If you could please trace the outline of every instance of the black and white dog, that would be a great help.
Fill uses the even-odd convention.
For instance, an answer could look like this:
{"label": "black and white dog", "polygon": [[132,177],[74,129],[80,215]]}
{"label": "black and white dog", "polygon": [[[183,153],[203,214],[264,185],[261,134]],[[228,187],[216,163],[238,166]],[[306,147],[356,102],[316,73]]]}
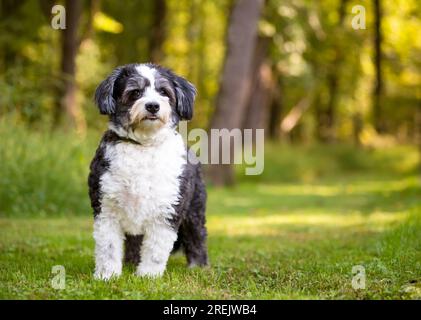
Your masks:
{"label": "black and white dog", "polygon": [[101,113],[109,116],[109,129],[105,133],[91,163],[88,182],[90,199],[94,214],[95,264],[95,278],[105,279],[122,274],[123,255],[125,246],[125,261],[137,264],[137,275],[153,277],[163,275],[170,253],[181,247],[184,249],[189,266],[203,266],[208,264],[206,241],[205,215],[206,193],[200,165],[188,162],[187,150],[181,135],[175,130],[179,120],[190,120],[193,115],[193,107],[196,90],[192,84],[165,68],[152,64],[131,64],[117,68],[98,87],[95,94],[95,100]]}

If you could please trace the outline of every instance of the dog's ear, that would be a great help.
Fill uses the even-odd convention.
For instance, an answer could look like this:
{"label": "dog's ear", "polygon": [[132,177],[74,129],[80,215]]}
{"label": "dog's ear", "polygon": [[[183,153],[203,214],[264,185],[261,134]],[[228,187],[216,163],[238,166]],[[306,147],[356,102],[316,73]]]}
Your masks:
{"label": "dog's ear", "polygon": [[176,97],[176,111],[179,116],[181,120],[191,120],[193,116],[193,108],[195,97],[197,92],[195,86],[185,79],[181,77],[176,76],[174,80],[174,85]]}
{"label": "dog's ear", "polygon": [[115,112],[116,102],[113,96],[114,83],[121,73],[123,68],[119,67],[120,68],[116,68],[104,81],[103,80],[97,88],[95,94],[95,102],[98,107],[101,114],[105,114],[109,115]]}

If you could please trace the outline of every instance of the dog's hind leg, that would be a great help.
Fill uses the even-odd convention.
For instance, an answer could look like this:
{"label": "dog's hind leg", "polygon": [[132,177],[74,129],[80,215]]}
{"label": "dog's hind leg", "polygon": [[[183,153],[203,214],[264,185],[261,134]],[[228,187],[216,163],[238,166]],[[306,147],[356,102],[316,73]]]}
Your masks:
{"label": "dog's hind leg", "polygon": [[126,234],[125,237],[125,251],[124,262],[127,264],[132,264],[137,266],[139,264],[140,260],[140,254],[141,246],[143,238],[143,235],[130,235]]}
{"label": "dog's hind leg", "polygon": [[206,229],[204,225],[204,220],[199,222],[194,220],[186,219],[180,227],[180,231],[182,234],[182,243],[189,267],[200,266],[204,266],[208,265],[208,259],[206,241],[207,234]]}
{"label": "dog's hind leg", "polygon": [[207,235],[207,231],[205,225],[206,221],[205,217],[206,201],[206,191],[202,181],[198,181],[196,185],[196,190],[187,215],[181,225],[179,230],[181,243],[184,249],[189,267],[200,266],[204,266],[208,265],[208,258],[206,241]]}

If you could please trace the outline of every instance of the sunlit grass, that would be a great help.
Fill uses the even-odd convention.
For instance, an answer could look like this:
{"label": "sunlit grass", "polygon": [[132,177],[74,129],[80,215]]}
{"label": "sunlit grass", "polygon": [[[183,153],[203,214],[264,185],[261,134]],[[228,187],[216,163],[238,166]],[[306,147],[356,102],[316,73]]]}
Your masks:
{"label": "sunlit grass", "polygon": [[407,213],[396,213],[392,214],[384,213],[375,213],[367,217],[361,214],[349,214],[338,217],[331,214],[314,214],[304,213],[284,214],[280,213],[277,215],[272,215],[261,217],[250,216],[248,217],[217,217],[209,219],[209,227],[212,233],[231,236],[244,235],[276,235],[280,233],[284,230],[291,229],[302,230],[303,233],[313,230],[325,229],[325,233],[340,232],[339,228],[352,227],[356,230],[363,228],[368,231],[380,231],[389,227],[394,223],[402,222],[407,217]]}
{"label": "sunlit grass", "polygon": [[348,181],[344,179],[342,184],[337,181],[333,184],[278,184],[274,185],[266,184],[260,184],[256,189],[257,192],[262,194],[281,195],[298,195],[333,196],[343,194],[347,194],[352,195],[364,193],[381,193],[385,194],[393,192],[403,191],[408,188],[419,186],[419,178],[412,176],[403,179],[383,180],[362,180],[362,176],[359,181]]}
{"label": "sunlit grass", "polygon": [[[298,185],[259,185],[255,186],[245,185],[232,190],[210,190],[208,217],[210,268],[189,270],[185,266],[185,258],[181,255],[171,256],[166,274],[161,280],[139,279],[133,275],[133,268],[125,268],[122,278],[106,283],[94,281],[92,277],[93,261],[92,218],[75,216],[52,218],[0,218],[1,239],[0,244],[0,298],[121,298],[140,299],[189,298],[212,299],[238,298],[243,299],[267,298],[272,299],[343,299],[420,298],[418,283],[421,279],[421,210],[412,197],[420,198],[421,188],[412,191],[412,177],[384,184],[352,182],[354,188],[369,186],[365,202],[360,202],[359,197],[348,199],[347,208],[341,208],[342,198],[348,196],[346,189],[339,186],[315,186],[315,195],[308,189],[301,198],[294,198],[295,191],[285,195],[282,191],[306,189],[311,187]],[[55,290],[51,288],[51,267],[58,264],[66,266],[66,290]],[[353,265],[364,265],[367,275],[367,289],[358,291],[351,287]],[[403,202],[397,210],[393,205],[387,210],[376,209],[376,202],[383,199],[379,194],[382,184],[394,202]],[[282,200],[291,198],[289,202],[282,206]],[[321,206],[318,198],[323,198],[325,203]],[[247,207],[241,206],[247,198]],[[266,196],[261,203],[262,194]],[[366,202],[374,204],[367,207]]]}

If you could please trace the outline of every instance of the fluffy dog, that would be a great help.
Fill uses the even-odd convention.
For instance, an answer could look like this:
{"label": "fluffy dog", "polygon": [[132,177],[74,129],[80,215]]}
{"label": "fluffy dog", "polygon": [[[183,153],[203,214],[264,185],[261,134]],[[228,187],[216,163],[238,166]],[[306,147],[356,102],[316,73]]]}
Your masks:
{"label": "fluffy dog", "polygon": [[182,247],[186,255],[189,266],[204,266],[208,264],[206,241],[205,215],[206,191],[199,161],[186,161],[194,154],[189,154],[181,136],[176,130],[179,120],[190,120],[193,115],[193,107],[196,90],[192,84],[168,69],[152,64],[131,64],[116,68],[98,87],[95,94],[95,101],[101,114],[109,115],[109,128],[104,134],[96,153],[91,163],[88,181],[91,203],[94,213],[95,267],[94,278],[107,279],[121,274],[125,246],[125,261],[137,264],[137,275],[154,277],[163,275],[170,253]]}

